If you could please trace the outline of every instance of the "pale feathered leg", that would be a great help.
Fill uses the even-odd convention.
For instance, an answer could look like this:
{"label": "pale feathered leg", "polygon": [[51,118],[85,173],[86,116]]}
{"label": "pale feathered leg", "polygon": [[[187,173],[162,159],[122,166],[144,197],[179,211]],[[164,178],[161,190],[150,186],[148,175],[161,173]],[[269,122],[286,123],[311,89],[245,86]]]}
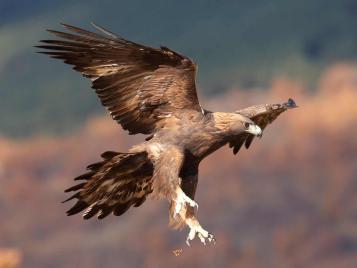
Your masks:
{"label": "pale feathered leg", "polygon": [[176,191],[176,196],[174,200],[175,207],[174,209],[174,213],[173,217],[176,218],[177,215],[180,214],[181,211],[186,209],[187,203],[190,207],[195,208],[195,206],[198,210],[198,204],[193,200],[186,195],[179,186],[177,186]]}
{"label": "pale feathered leg", "polygon": [[[195,208],[198,208],[198,204],[188,196],[185,193],[181,187],[185,185],[185,183],[190,182],[188,175],[183,183],[179,175],[183,164],[184,156],[183,152],[181,149],[174,146],[169,146],[156,143],[151,143],[146,148],[149,154],[149,157],[153,160],[154,164],[153,182],[152,186],[153,190],[153,195],[159,197],[164,197],[171,201],[170,213],[171,219],[171,223],[177,227],[181,227],[187,225],[190,229],[186,242],[189,246],[189,242],[197,236],[203,244],[215,242],[213,235],[203,229],[195,217]],[[197,174],[193,174],[193,178],[197,178]],[[195,184],[192,184],[193,190],[195,189]]]}

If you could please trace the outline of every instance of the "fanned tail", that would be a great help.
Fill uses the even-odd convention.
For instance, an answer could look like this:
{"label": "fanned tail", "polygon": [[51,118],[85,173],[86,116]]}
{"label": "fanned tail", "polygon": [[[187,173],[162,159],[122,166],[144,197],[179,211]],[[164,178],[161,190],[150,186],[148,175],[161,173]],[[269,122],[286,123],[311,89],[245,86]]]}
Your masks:
{"label": "fanned tail", "polygon": [[87,166],[88,172],[73,179],[85,181],[66,189],[65,192],[77,191],[76,193],[66,200],[64,202],[74,199],[78,199],[74,206],[67,211],[67,215],[74,215],[84,210],[83,218],[88,219],[96,215],[101,219],[112,213],[118,217],[128,210],[131,206],[138,207],[146,200],[147,195],[152,192],[151,186],[152,182],[153,166],[146,152],[132,153],[123,153],[108,151],[101,155],[104,160]]}

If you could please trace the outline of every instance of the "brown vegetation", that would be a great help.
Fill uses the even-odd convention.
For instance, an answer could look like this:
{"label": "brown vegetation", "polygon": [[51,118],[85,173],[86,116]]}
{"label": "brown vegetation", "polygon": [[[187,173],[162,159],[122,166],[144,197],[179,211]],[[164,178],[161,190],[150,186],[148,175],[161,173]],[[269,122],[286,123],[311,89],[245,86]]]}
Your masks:
{"label": "brown vegetation", "polygon": [[20,267],[21,261],[21,253],[17,250],[16,249],[0,248],[0,268],[16,268]]}
{"label": "brown vegetation", "polygon": [[[80,216],[66,217],[64,212],[69,205],[59,203],[66,197],[62,190],[72,184],[72,178],[82,173],[85,165],[97,161],[101,152],[108,150],[126,151],[130,145],[140,141],[143,137],[130,137],[107,117],[91,119],[78,133],[64,137],[35,137],[25,140],[0,139],[0,209],[1,213],[0,230],[0,246],[17,248],[23,252],[23,261],[26,267],[183,267],[286,267],[357,267],[357,67],[343,64],[332,67],[325,72],[313,93],[309,93],[303,85],[282,78],[274,80],[269,90],[242,91],[235,89],[223,96],[203,102],[208,109],[230,111],[252,104],[281,101],[293,96],[300,108],[283,114],[272,126],[266,129],[262,139],[255,141],[249,151],[243,150],[235,157],[227,146],[211,156],[201,165],[197,200],[200,205],[198,216],[204,226],[217,236],[217,245],[206,248],[195,242],[189,249],[184,244],[186,233],[167,230],[168,205],[164,202],[151,201],[119,218],[114,217],[101,221],[83,221]],[[178,257],[171,252],[182,248]]]}

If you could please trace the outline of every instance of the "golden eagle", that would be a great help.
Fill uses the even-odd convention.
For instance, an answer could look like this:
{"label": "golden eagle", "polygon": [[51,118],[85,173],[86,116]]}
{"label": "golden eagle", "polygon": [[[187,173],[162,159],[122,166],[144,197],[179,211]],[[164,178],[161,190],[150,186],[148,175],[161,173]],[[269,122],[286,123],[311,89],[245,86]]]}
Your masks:
{"label": "golden eagle", "polygon": [[62,24],[70,33],[47,30],[61,39],[57,40],[41,40],[43,44],[37,47],[47,50],[39,52],[64,61],[92,81],[92,87],[112,117],[130,134],[140,133],[149,135],[144,142],[131,148],[128,153],[109,151],[102,154],[102,160],[87,167],[88,172],[76,178],[82,182],[66,190],[66,192],[75,191],[74,195],[66,200],[77,199],[75,205],[66,212],[68,216],[84,211],[83,218],[88,219],[96,215],[100,220],[111,213],[117,216],[123,215],[131,206],[138,207],[150,196],[168,199],[170,203],[170,224],[177,229],[187,225],[190,229],[186,240],[187,244],[197,236],[203,244],[215,241],[214,236],[201,227],[195,215],[195,210],[198,206],[194,199],[198,178],[199,163],[207,156],[226,144],[233,148],[233,154],[237,153],[243,144],[248,149],[255,136],[261,137],[263,129],[285,111],[296,106],[295,102],[291,99],[283,103],[258,105],[231,113],[212,112],[202,108],[198,100],[195,81],[197,67],[192,60],[166,47],[154,48],[129,41],[93,24],[101,33],[93,33],[70,25]]}

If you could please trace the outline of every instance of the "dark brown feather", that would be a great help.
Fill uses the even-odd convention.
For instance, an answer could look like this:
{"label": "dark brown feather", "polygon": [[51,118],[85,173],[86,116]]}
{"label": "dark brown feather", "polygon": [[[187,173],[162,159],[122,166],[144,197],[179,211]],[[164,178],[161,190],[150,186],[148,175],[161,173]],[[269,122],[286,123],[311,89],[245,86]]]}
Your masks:
{"label": "dark brown feather", "polygon": [[85,179],[87,181],[66,189],[66,192],[73,191],[79,191],[63,202],[74,199],[78,199],[77,203],[69,210],[67,211],[67,215],[72,215],[80,212],[84,210],[83,218],[88,219],[96,215],[101,219],[113,212],[114,215],[121,215],[132,206],[138,207],[146,200],[146,196],[152,192],[151,184],[151,180],[153,173],[153,166],[151,161],[149,160],[146,152],[134,153],[120,153],[108,151],[102,154],[103,161],[87,166],[91,171],[75,179]]}
{"label": "dark brown feather", "polygon": [[75,182],[77,180],[88,180],[96,173],[92,171],[91,171],[89,172],[88,172],[79,176],[78,175],[75,179],[74,177]]}
{"label": "dark brown feather", "polygon": [[116,216],[121,216],[123,214],[129,209],[130,205],[131,204],[126,203],[125,204],[121,204],[116,206],[113,211],[113,214]]}
{"label": "dark brown feather", "polygon": [[95,204],[91,206],[85,211],[85,213],[83,215],[83,219],[87,220],[88,219],[89,219],[94,216],[99,212],[103,205]]}
{"label": "dark brown feather", "polygon": [[86,182],[82,183],[81,183],[71,187],[65,190],[65,192],[76,191],[83,188],[85,186]]}
{"label": "dark brown feather", "polygon": [[101,157],[104,159],[110,159],[120,154],[117,152],[111,151],[107,151],[103,153],[102,152]]}
{"label": "dark brown feather", "polygon": [[67,33],[51,30],[47,31],[65,40],[43,40],[44,45],[37,46],[48,51],[41,51],[41,53],[47,54],[54,58],[61,59],[66,63],[72,65],[74,69],[92,80],[92,86],[95,90],[102,103],[109,111],[111,116],[131,134],[141,133],[148,134],[165,125],[168,116],[173,114],[182,109],[190,109],[201,113],[196,91],[195,80],[196,66],[190,59],[164,47],[157,49],[135,43],[119,37],[100,27],[95,25],[103,34],[98,34],[65,24],[61,24],[72,33]]}
{"label": "dark brown feather", "polygon": [[76,214],[82,211],[88,207],[89,205],[89,204],[82,200],[78,200],[72,208],[67,211],[67,214],[68,216]]}

